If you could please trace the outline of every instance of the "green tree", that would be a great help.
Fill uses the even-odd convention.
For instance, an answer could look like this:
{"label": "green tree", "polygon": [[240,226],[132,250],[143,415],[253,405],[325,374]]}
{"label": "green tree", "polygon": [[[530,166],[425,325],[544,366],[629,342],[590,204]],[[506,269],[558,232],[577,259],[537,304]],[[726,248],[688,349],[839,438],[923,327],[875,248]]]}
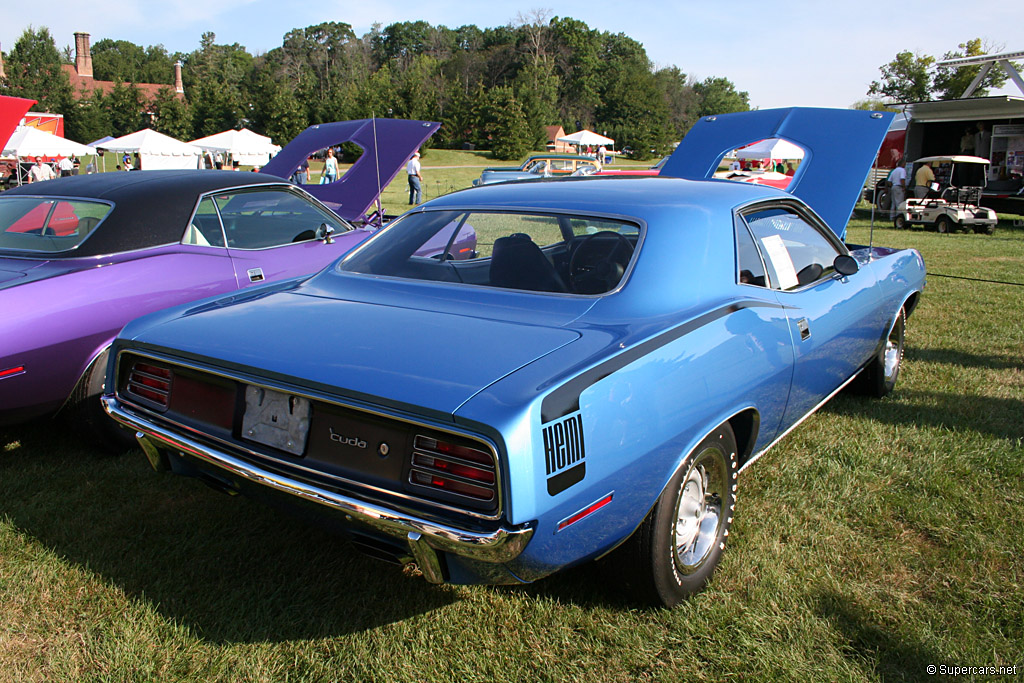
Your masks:
{"label": "green tree", "polygon": [[102,39],[96,42],[91,48],[94,75],[96,79],[118,82],[173,84],[175,58],[169,55],[162,45],[152,46],[145,48],[125,40]]}
{"label": "green tree", "polygon": [[110,93],[104,99],[104,104],[109,116],[111,134],[116,138],[139,130],[143,125],[143,99],[138,89],[132,84],[116,83]]}
{"label": "green tree", "polygon": [[505,160],[519,159],[531,150],[531,138],[530,129],[520,104],[516,99],[512,87],[499,87],[491,90],[488,94],[488,103],[482,112],[481,126],[489,139],[492,153],[495,158]]}
{"label": "green tree", "polygon": [[584,22],[570,18],[555,17],[550,22],[555,41],[556,71],[560,80],[561,95],[559,105],[562,121],[569,128],[578,128],[592,125],[595,110],[600,103],[599,90],[599,33],[589,28]]}
{"label": "green tree", "polygon": [[667,111],[667,120],[673,141],[679,141],[697,120],[700,100],[691,83],[691,79],[676,66],[672,66],[660,69],[654,73],[656,88],[659,92]]}
{"label": "green tree", "polygon": [[185,100],[177,96],[171,88],[161,88],[154,99],[150,104],[150,110],[153,114],[152,127],[157,131],[178,139],[185,140],[192,139],[193,124],[191,108]]}
{"label": "green tree", "polygon": [[694,84],[693,88],[698,98],[697,117],[726,113],[749,111],[749,94],[745,91],[737,91],[733,83],[724,77],[709,77],[698,83]]}
{"label": "green tree", "polygon": [[299,100],[291,84],[276,76],[276,65],[265,65],[256,75],[253,88],[254,100],[257,104],[253,110],[253,128],[259,132],[269,136],[277,143],[284,145],[309,125],[306,109]]}
{"label": "green tree", "polygon": [[8,55],[5,63],[8,91],[8,95],[38,100],[37,109],[53,113],[67,113],[71,108],[72,90],[68,77],[61,68],[62,58],[47,28],[34,29],[30,26],[22,34]]}
{"label": "green tree", "polygon": [[183,74],[186,96],[192,109],[193,137],[203,137],[246,124],[252,114],[251,107],[250,80],[253,73],[254,59],[240,44],[220,45],[215,43],[215,33],[207,32],[202,35],[199,49],[185,56]]}
{"label": "green tree", "polygon": [[[938,99],[957,99],[963,96],[969,86],[980,72],[982,65],[959,66],[961,67],[943,66],[937,67],[933,82],[933,89]],[[1005,72],[998,66],[992,66],[973,93],[974,98],[987,96],[989,89],[1000,89],[1008,79]],[[943,60],[984,55],[990,52],[989,48],[983,44],[980,38],[974,38],[958,45],[958,51],[944,53]]]}
{"label": "green tree", "polygon": [[882,75],[881,81],[872,81],[866,94],[878,96],[900,103],[919,102],[931,99],[932,84],[929,70],[935,62],[934,57],[904,51],[897,54],[894,60],[878,68]]}
{"label": "green tree", "polygon": [[102,91],[96,90],[90,94],[81,98],[71,108],[65,116],[65,137],[85,144],[109,135],[111,129],[110,114],[107,108]]}
{"label": "green tree", "polygon": [[884,100],[877,98],[866,98],[853,103],[850,107],[850,109],[869,111],[886,111],[897,112],[900,110],[886,104]]}

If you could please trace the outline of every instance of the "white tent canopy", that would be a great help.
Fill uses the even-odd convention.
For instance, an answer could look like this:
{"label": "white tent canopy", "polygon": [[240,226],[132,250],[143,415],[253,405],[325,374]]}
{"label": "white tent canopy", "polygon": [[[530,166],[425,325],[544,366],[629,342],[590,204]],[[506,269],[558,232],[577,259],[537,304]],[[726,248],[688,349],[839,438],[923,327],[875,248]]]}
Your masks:
{"label": "white tent canopy", "polygon": [[223,152],[231,155],[232,159],[242,164],[257,166],[265,165],[273,155],[281,150],[280,146],[273,144],[272,139],[244,128],[240,130],[230,130],[210,136],[191,141],[191,144],[211,152]]}
{"label": "white tent canopy", "polygon": [[98,145],[99,149],[121,152],[138,153],[142,170],[197,168],[199,157],[203,154],[201,149],[150,129],[144,129],[136,132]]}
{"label": "white tent canopy", "polygon": [[786,140],[777,138],[771,138],[762,140],[737,150],[736,159],[779,159],[786,160],[804,158],[804,149]]}
{"label": "white tent canopy", "polygon": [[558,141],[565,142],[579,146],[602,146],[600,145],[610,146],[614,144],[614,140],[598,134],[592,131],[584,129],[575,133],[558,138]]}
{"label": "white tent canopy", "polygon": [[26,157],[33,156],[62,157],[93,155],[97,152],[91,148],[30,126],[23,126],[18,128],[3,148],[3,155],[9,156]]}

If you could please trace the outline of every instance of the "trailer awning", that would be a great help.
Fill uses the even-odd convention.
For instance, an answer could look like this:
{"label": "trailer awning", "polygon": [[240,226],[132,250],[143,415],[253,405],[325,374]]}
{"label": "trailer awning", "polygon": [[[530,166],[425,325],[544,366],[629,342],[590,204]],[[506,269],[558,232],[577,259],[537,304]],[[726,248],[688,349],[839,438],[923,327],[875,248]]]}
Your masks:
{"label": "trailer awning", "polygon": [[1024,117],[1024,97],[1016,96],[993,96],[991,97],[933,101],[907,104],[908,115],[913,121],[924,122],[947,122],[962,121],[966,119],[980,119],[1019,118]]}

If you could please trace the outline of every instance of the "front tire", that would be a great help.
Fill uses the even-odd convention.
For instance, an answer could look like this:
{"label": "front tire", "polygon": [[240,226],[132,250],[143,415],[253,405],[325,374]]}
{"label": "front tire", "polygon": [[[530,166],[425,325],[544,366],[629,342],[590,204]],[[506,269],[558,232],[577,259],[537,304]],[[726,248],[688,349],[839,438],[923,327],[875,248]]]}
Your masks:
{"label": "front tire", "polygon": [[937,232],[943,234],[952,232],[954,229],[953,223],[947,216],[943,215],[937,218],[935,224]]}
{"label": "front tire", "polygon": [[703,589],[707,584],[723,552],[735,509],[738,456],[735,436],[729,424],[723,424],[703,440],[688,456],[674,475],[641,525],[619,552],[633,561],[625,565],[631,573],[629,580],[637,596],[646,602],[673,608],[686,597]]}
{"label": "front tire", "polygon": [[907,222],[904,214],[900,213],[895,217],[894,221],[894,225],[895,229],[900,230],[907,228]]}
{"label": "front tire", "polygon": [[880,351],[863,371],[858,379],[858,387],[862,393],[878,398],[884,397],[893,390],[898,379],[904,354],[904,345],[906,314],[902,307]]}

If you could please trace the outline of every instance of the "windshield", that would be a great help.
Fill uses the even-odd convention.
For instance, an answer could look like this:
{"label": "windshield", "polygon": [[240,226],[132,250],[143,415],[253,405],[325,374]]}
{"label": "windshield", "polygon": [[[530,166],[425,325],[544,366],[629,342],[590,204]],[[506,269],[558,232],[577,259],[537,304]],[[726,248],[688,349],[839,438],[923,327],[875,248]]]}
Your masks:
{"label": "windshield", "polygon": [[60,252],[75,248],[87,238],[112,209],[111,205],[99,202],[73,199],[59,199],[51,197],[0,197],[0,249],[48,253]]}
{"label": "windshield", "polygon": [[640,227],[620,220],[571,215],[552,215],[532,213],[457,211],[429,211],[409,215],[395,222],[339,264],[340,271],[366,274],[543,292],[578,294],[601,294],[616,289],[627,270],[640,237]]}

